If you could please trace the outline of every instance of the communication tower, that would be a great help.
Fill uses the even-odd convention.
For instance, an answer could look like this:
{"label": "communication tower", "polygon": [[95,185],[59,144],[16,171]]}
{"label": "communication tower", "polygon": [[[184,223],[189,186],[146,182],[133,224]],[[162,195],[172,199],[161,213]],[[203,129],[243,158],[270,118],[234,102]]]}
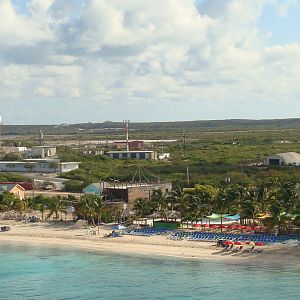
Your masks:
{"label": "communication tower", "polygon": [[124,125],[125,124],[126,140],[126,151],[129,151],[129,124],[130,120],[123,120]]}

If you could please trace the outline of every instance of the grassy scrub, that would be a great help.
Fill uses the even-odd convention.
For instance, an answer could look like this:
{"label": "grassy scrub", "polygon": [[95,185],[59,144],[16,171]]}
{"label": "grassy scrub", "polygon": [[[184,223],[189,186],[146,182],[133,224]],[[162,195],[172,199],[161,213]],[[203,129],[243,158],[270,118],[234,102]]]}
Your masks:
{"label": "grassy scrub", "polygon": [[[84,185],[101,180],[116,180],[129,182],[134,179],[139,165],[141,165],[143,180],[155,181],[157,180],[170,181],[178,185],[187,187],[187,169],[189,174],[189,183],[191,187],[197,184],[212,184],[217,185],[223,183],[225,177],[230,177],[232,183],[244,185],[261,183],[272,177],[278,178],[282,181],[297,182],[300,174],[300,168],[294,167],[267,168],[260,165],[267,156],[276,153],[294,151],[300,153],[300,130],[262,130],[205,132],[200,130],[191,129],[186,132],[186,142],[184,143],[181,136],[182,132],[177,131],[177,142],[164,144],[164,152],[170,152],[172,156],[169,161],[151,161],[117,160],[110,159],[103,155],[91,156],[83,154],[83,149],[73,150],[67,147],[58,148],[59,157],[64,161],[81,161],[80,168],[62,176],[73,180],[72,186],[80,183]],[[154,143],[153,149],[161,152],[161,143]],[[176,137],[176,133],[172,132],[172,137]],[[146,131],[143,135],[149,135]]]}

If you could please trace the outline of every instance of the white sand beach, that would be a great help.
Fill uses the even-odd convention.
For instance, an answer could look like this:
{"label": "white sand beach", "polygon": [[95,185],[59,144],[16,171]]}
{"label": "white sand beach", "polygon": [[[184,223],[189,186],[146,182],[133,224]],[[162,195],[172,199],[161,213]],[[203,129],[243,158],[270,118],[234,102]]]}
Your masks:
{"label": "white sand beach", "polygon": [[[75,229],[72,223],[61,223],[49,222],[29,223],[8,221],[5,223],[11,226],[11,230],[6,232],[0,232],[0,244],[11,243],[38,245],[48,247],[59,246],[80,249],[93,252],[96,251],[101,251],[128,254],[161,256],[178,257],[188,259],[202,259],[225,260],[239,261],[244,260],[261,260],[265,263],[270,261],[279,260],[289,262],[294,261],[299,264],[300,248],[292,245],[273,245],[263,246],[263,252],[258,254],[252,253],[223,253],[221,248],[217,247],[216,243],[182,240],[171,240],[168,236],[160,235],[147,237],[143,236],[124,235],[120,237],[107,238],[103,236],[112,231],[107,228],[100,228],[99,235],[90,235],[90,229]],[[98,233],[97,227],[92,229]]]}

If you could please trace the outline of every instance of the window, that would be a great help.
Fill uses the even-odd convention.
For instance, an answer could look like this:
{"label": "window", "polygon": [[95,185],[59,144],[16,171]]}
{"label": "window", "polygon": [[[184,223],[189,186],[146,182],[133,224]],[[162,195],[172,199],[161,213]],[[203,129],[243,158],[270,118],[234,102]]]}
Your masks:
{"label": "window", "polygon": [[134,159],[136,158],[136,153],[131,153],[130,156],[133,160]]}
{"label": "window", "polygon": [[113,153],[113,157],[114,159],[118,159],[119,158],[119,154],[117,153]]}
{"label": "window", "polygon": [[122,153],[122,158],[127,158],[127,156],[128,158],[127,153]]}
{"label": "window", "polygon": [[141,158],[139,159],[145,159],[146,157],[145,153],[141,152],[143,153],[140,153],[139,157]]}

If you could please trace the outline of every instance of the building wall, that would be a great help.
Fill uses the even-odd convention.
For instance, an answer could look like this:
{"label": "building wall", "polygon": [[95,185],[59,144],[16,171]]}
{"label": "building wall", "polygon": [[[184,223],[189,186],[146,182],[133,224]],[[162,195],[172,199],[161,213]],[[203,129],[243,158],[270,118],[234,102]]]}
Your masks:
{"label": "building wall", "polygon": [[70,162],[68,163],[63,163],[61,164],[61,168],[60,172],[65,173],[63,172],[68,172],[79,168],[79,163],[75,162]]}
{"label": "building wall", "polygon": [[10,192],[14,194],[20,198],[22,201],[25,197],[25,191],[21,188],[19,186],[15,186]]}
{"label": "building wall", "polygon": [[41,158],[43,158],[52,157],[56,155],[56,147],[46,147],[42,146],[44,147],[33,147],[31,151],[31,153],[32,157]]}
{"label": "building wall", "polygon": [[130,150],[139,149],[143,149],[144,147],[144,142],[142,141],[131,141],[130,140],[129,145]]}
{"label": "building wall", "polygon": [[117,159],[138,159],[155,160],[157,159],[156,154],[157,153],[153,151],[145,152],[141,152],[137,151],[129,152],[126,151],[122,152],[114,152],[108,153],[108,155],[110,158]]}
{"label": "building wall", "polygon": [[272,155],[268,157],[267,158],[264,163],[266,165],[274,165],[275,167],[275,163],[273,162],[278,161],[278,166],[282,166],[284,163],[283,159],[280,156],[276,155]]}
{"label": "building wall", "polygon": [[72,162],[70,163],[64,163],[60,164],[59,161],[57,164],[53,164],[49,162],[28,162],[24,163],[18,162],[11,163],[5,162],[0,162],[0,171],[5,172],[13,172],[34,173],[48,173],[67,172],[78,168],[79,167],[79,163]]}
{"label": "building wall", "polygon": [[141,185],[141,186],[137,185],[133,186],[116,186],[116,188],[112,187],[114,186],[104,188],[103,193],[107,198],[108,200],[117,201],[115,200],[127,202],[126,203],[128,204],[128,209],[133,209],[134,203],[137,198],[144,198],[148,200],[150,200],[152,194],[154,190],[161,189],[164,193],[171,190],[173,184],[169,183],[156,183],[158,184]]}

